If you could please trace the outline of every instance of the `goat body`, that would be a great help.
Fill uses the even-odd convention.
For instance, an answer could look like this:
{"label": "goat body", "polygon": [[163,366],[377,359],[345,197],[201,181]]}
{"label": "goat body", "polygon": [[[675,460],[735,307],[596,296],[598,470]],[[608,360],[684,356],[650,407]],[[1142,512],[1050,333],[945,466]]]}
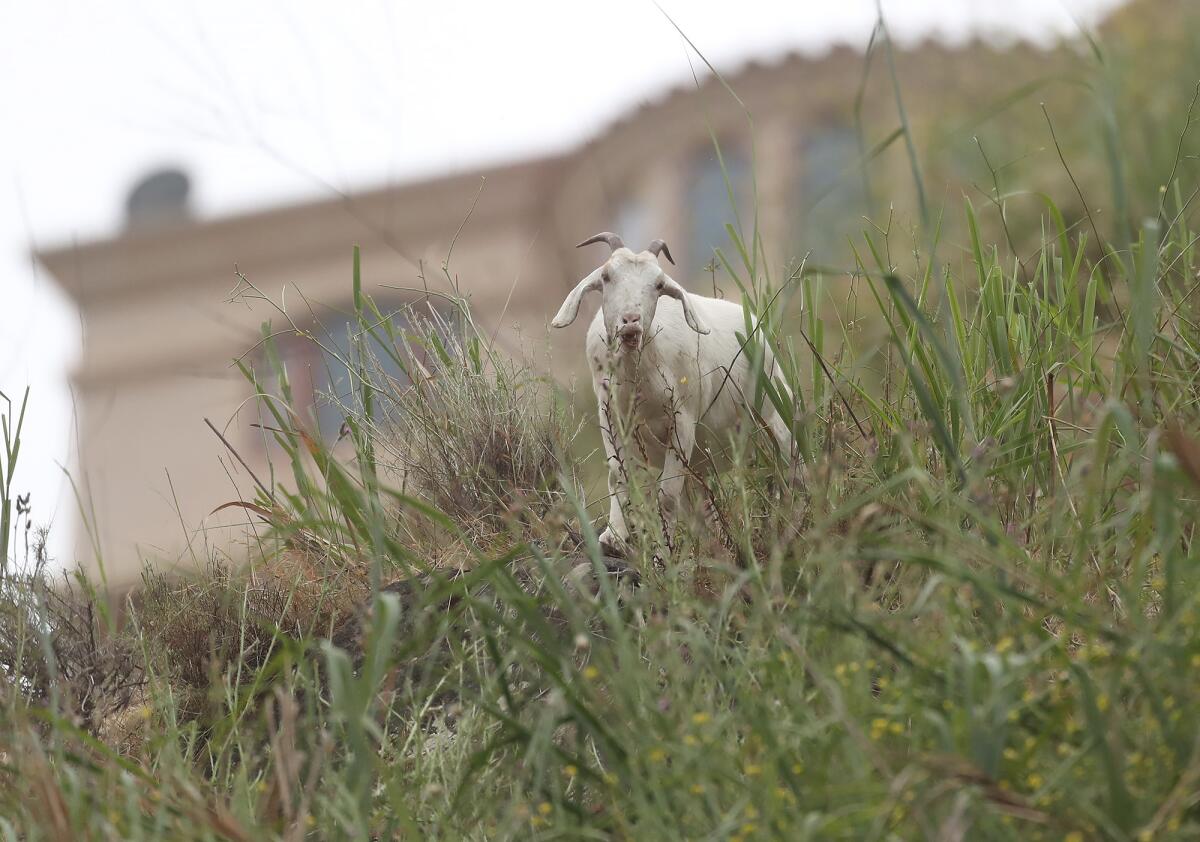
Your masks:
{"label": "goat body", "polygon": [[[750,347],[743,348],[737,334],[746,330],[743,308],[732,302],[690,294],[668,277],[657,263],[658,249],[670,254],[661,240],[639,255],[627,250],[615,235],[601,234],[587,242],[605,240],[614,250],[605,265],[584,279],[568,298],[552,324],[562,327],[574,320],[582,293],[596,289],[602,291],[602,306],[588,329],[586,347],[608,466],[610,515],[600,542],[619,547],[630,534],[622,510],[628,496],[628,447],[635,446],[634,431],[646,433],[635,442],[647,458],[662,460],[659,488],[665,508],[674,510],[681,495],[699,428],[722,432],[735,424],[753,390]],[[770,402],[763,404],[763,416],[781,448],[790,453],[792,440],[789,430]],[[768,375],[775,373],[775,361],[768,346],[764,348],[763,366]]]}

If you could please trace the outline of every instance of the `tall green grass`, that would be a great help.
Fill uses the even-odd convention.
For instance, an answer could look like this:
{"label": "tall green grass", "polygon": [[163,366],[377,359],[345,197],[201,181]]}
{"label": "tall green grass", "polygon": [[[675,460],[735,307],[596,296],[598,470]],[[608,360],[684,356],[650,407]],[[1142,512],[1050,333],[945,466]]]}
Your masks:
{"label": "tall green grass", "polygon": [[[1200,327],[1192,188],[1172,170],[1158,213],[1121,246],[1098,248],[1086,219],[1068,219],[1053,197],[997,194],[981,209],[968,199],[942,213],[961,217],[964,243],[940,242],[936,223],[902,240],[898,226],[871,227],[853,242],[853,285],[881,329],[882,343],[854,343],[851,326],[822,319],[826,281],[804,267],[772,279],[763,273],[756,233],[731,229],[737,254],[716,256],[745,299],[747,353],[769,340],[781,352],[781,383],[760,372],[751,410],[773,404],[794,426],[797,453],[782,452],[756,425],[708,432],[710,456],[691,465],[690,503],[668,526],[638,533],[623,565],[603,556],[595,540],[606,501],[576,458],[598,442],[589,422],[569,418],[568,403],[522,366],[493,357],[464,300],[449,294],[455,327],[409,314],[402,331],[363,291],[355,251],[352,288],[358,334],[345,362],[355,379],[340,443],[321,437],[291,393],[286,365],[266,342],[270,379],[247,365],[288,478],[242,503],[267,529],[246,572],[216,569],[176,583],[151,575],[118,624],[83,583],[55,591],[40,574],[6,577],[0,595],[0,831],[6,838],[813,839],[1184,840],[1200,835],[1200,623],[1195,536],[1200,484]],[[990,244],[985,232],[1018,223],[1044,231],[1030,254],[1014,254],[1011,236]],[[652,494],[634,492],[631,523],[663,524]],[[404,386],[382,375],[378,348],[414,370]],[[439,439],[439,462],[421,463],[411,443],[423,434]],[[4,477],[11,477],[16,437],[6,437]],[[1194,145],[1181,114],[1180,156]]]}

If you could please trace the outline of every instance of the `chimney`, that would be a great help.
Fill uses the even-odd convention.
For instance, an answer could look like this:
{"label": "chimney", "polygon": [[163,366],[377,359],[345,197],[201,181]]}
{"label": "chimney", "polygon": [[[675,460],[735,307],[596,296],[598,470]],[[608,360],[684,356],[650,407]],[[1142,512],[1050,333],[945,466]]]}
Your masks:
{"label": "chimney", "polygon": [[126,229],[131,230],[142,230],[180,223],[190,218],[190,179],[182,169],[174,167],[164,167],[152,171],[137,182],[126,198]]}

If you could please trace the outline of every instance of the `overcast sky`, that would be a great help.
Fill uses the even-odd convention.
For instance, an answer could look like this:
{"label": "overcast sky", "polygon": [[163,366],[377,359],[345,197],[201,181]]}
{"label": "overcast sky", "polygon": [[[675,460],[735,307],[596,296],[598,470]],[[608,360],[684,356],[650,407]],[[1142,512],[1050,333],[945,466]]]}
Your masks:
{"label": "overcast sky", "polygon": [[[875,0],[714,0],[604,0],[510,0],[506,2],[291,2],[107,0],[103,3],[0,0],[0,389],[17,399],[28,383],[33,391],[16,489],[33,492],[35,521],[56,520],[54,549],[62,556],[69,545],[70,501],[61,469],[75,458],[67,375],[81,351],[78,317],[56,287],[28,259],[31,246],[95,239],[118,231],[127,189],[148,167],[181,164],[193,177],[195,207],[203,217],[570,147],[639,102],[691,78],[686,46],[664,14],[664,9],[719,69],[797,49],[817,51],[837,42],[864,44],[875,19]],[[894,37],[906,43],[932,34],[957,42],[979,32],[1046,43],[1090,25],[1121,0],[883,0]]]}

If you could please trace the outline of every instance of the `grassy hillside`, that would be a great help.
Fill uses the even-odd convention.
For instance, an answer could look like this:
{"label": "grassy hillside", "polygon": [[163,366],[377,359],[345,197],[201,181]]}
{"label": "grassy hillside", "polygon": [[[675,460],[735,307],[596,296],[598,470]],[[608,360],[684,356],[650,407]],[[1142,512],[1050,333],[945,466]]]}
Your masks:
{"label": "grassy hillside", "polygon": [[[674,521],[658,510],[650,473],[631,462],[633,549],[624,561],[605,557],[595,543],[605,509],[592,418],[521,363],[494,357],[462,300],[445,319],[413,311],[402,334],[352,279],[361,334],[348,359],[356,385],[337,444],[292,408],[286,372],[277,360],[263,414],[279,448],[276,478],[247,503],[249,565],[168,581],[148,571],[143,587],[114,609],[89,582],[46,575],[35,544],[3,547],[15,559],[0,587],[0,834],[7,839],[811,839],[1184,840],[1200,836],[1200,581],[1200,552],[1192,545],[1200,498],[1200,320],[1192,110],[1164,115],[1175,156],[1154,193],[1135,196],[1154,210],[1119,237],[1091,216],[1065,220],[1056,195],[992,191],[945,206],[971,234],[963,243],[940,241],[937,223],[875,221],[854,239],[853,318],[821,322],[823,279],[803,269],[771,278],[757,264],[753,231],[721,263],[782,355],[792,399],[764,376],[752,403],[772,402],[793,423],[798,451],[782,452],[751,415],[740,429],[709,431],[707,450],[690,464],[689,504]],[[21,409],[5,413],[1,512],[26,535],[11,484]],[[1019,225],[1045,231],[1035,251],[1013,254],[1009,239],[979,233]],[[855,341],[859,317],[883,324],[884,342]],[[409,368],[405,384],[385,375],[379,349]]]}

